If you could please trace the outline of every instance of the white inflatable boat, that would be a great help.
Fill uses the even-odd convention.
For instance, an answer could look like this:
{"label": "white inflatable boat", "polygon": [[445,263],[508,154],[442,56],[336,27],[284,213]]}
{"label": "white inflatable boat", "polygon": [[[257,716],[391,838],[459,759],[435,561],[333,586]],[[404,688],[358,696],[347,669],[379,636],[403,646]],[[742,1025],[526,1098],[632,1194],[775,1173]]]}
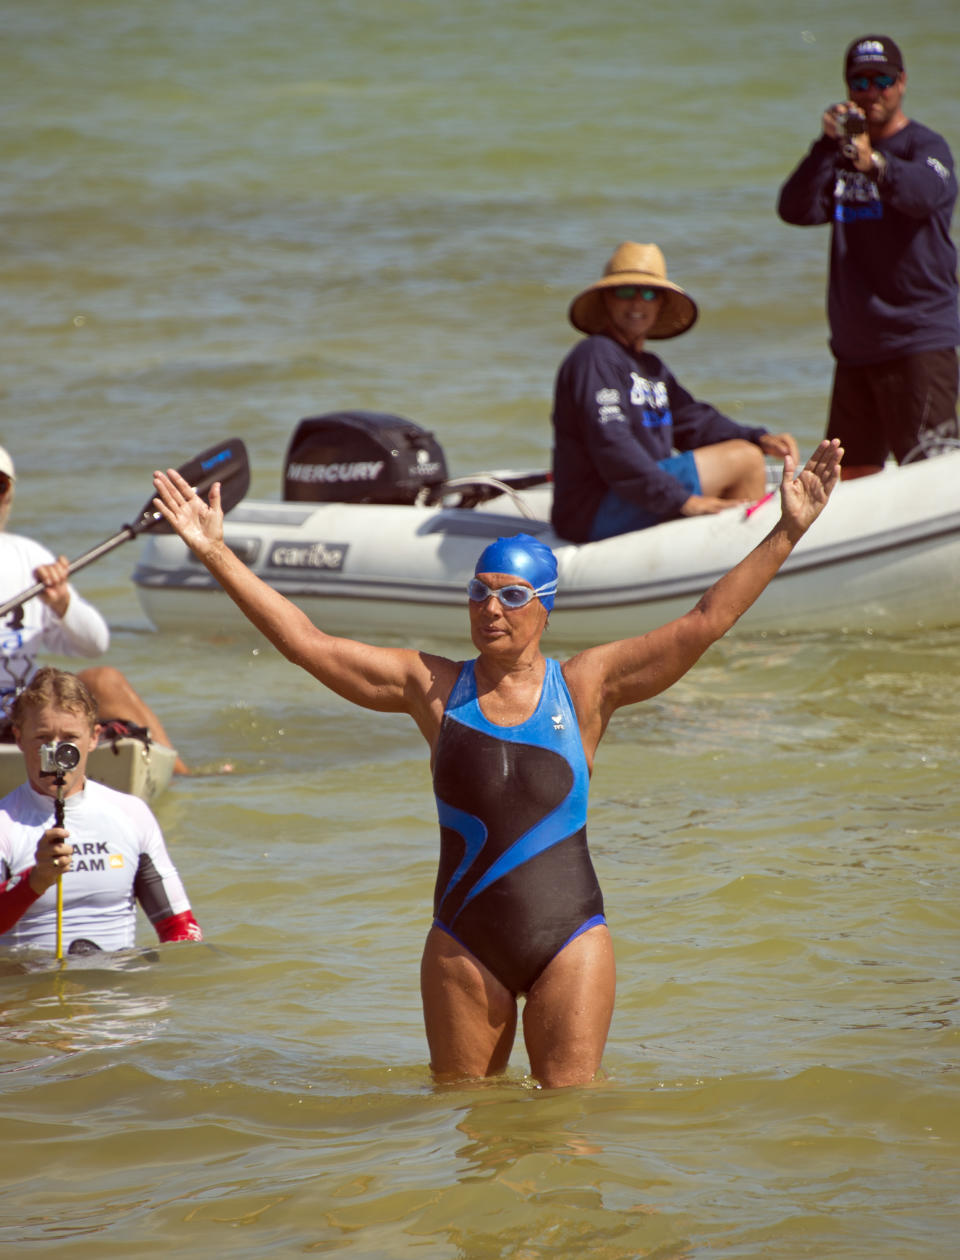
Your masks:
{"label": "white inflatable boat", "polygon": [[[450,480],[435,439],[409,422],[367,413],[344,413],[302,421],[286,453],[283,502],[245,500],[227,516],[226,540],[253,570],[305,611],[323,630],[357,637],[388,632],[416,642],[426,637],[463,637],[467,623],[465,588],[479,553],[491,539],[521,531],[536,535],[556,550],[560,586],[549,629],[551,643],[581,644],[638,634],[679,615],[765,535],[780,515],[778,494],[748,514],[740,507],[712,516],[683,519],[595,543],[576,545],[559,540],[550,528],[550,487],[541,475],[499,471]],[[960,449],[839,485],[827,508],[737,628],[755,634],[817,631],[901,633],[960,622]],[[158,630],[201,634],[238,634],[247,623],[176,536],[148,536],[133,575],[143,609]],[[380,447],[345,446],[344,417],[360,417],[376,435]],[[393,456],[402,464],[393,491],[374,485]],[[412,502],[335,501],[392,494]]]}

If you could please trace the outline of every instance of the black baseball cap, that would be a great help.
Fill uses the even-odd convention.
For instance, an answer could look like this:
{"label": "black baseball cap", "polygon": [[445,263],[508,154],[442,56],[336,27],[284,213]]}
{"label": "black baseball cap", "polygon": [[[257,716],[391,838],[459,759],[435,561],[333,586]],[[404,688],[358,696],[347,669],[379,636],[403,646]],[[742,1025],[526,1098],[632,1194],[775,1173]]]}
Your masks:
{"label": "black baseball cap", "polygon": [[882,73],[892,73],[898,75],[903,72],[904,68],[902,55],[898,46],[888,35],[865,35],[853,41],[849,46],[845,55],[845,79],[873,70]]}

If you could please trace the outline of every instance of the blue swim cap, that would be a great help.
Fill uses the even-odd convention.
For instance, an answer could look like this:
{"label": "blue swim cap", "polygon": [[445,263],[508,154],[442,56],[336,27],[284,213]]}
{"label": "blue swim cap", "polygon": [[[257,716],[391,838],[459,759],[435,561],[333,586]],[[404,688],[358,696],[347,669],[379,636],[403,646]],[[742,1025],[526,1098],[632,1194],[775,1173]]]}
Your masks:
{"label": "blue swim cap", "polygon": [[551,548],[531,535],[521,533],[510,537],[501,537],[487,546],[477,561],[474,574],[485,573],[510,574],[519,576],[530,583],[537,592],[542,604],[548,611],[552,610],[557,587],[557,560]]}

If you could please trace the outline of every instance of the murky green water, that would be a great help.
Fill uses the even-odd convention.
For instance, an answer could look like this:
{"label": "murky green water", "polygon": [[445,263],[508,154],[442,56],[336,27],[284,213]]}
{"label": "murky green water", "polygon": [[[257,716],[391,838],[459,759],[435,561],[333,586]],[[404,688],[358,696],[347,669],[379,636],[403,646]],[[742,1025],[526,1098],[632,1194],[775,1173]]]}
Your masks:
{"label": "murky green water", "polygon": [[[816,636],[721,643],[676,689],[614,722],[594,774],[591,840],[617,948],[619,997],[601,1083],[551,1094],[531,1088],[519,1050],[506,1081],[435,1090],[426,1071],[416,975],[434,878],[436,827],[421,739],[402,719],[351,710],[263,647],[151,633],[129,582],[136,544],[116,550],[77,579],[114,624],[112,658],[156,705],[198,775],[176,783],[157,809],[208,939],[99,968],[35,969],[0,960],[0,1247],[6,1256],[236,1258],[344,1253],[357,1258],[735,1257],[917,1260],[956,1249],[960,1082],[956,769],[960,651],[951,631],[905,640]],[[775,192],[838,90],[842,47],[865,29],[889,30],[905,48],[910,110],[960,147],[956,7],[698,1],[679,11],[606,0],[588,10],[564,0],[466,5],[427,0],[152,5],[15,0],[4,7],[5,75],[0,441],[13,450],[21,480],[12,525],[73,556],[116,531],[150,495],[149,472],[237,432],[251,449],[254,495],[277,497],[284,445],[299,417],[344,405],[400,412],[437,432],[453,472],[547,461],[552,374],[572,339],[565,306],[621,239],[656,240],[702,307],[701,323],[666,356],[688,386],[742,419],[793,429],[807,450],[821,432],[831,370],[822,315],[826,236],[777,223]]]}

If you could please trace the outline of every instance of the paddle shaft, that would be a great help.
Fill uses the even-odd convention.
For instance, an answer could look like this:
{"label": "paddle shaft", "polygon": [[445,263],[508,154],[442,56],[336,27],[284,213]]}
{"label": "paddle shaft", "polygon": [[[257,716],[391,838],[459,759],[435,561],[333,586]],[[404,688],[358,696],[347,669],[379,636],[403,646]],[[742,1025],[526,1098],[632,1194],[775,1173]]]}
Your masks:
{"label": "paddle shaft", "polygon": [[[68,574],[72,574],[135,536],[135,532],[132,526],[125,526],[120,532],[91,549],[69,563]],[[46,584],[38,582],[31,587],[0,605],[0,618],[16,607],[42,593]]]}

